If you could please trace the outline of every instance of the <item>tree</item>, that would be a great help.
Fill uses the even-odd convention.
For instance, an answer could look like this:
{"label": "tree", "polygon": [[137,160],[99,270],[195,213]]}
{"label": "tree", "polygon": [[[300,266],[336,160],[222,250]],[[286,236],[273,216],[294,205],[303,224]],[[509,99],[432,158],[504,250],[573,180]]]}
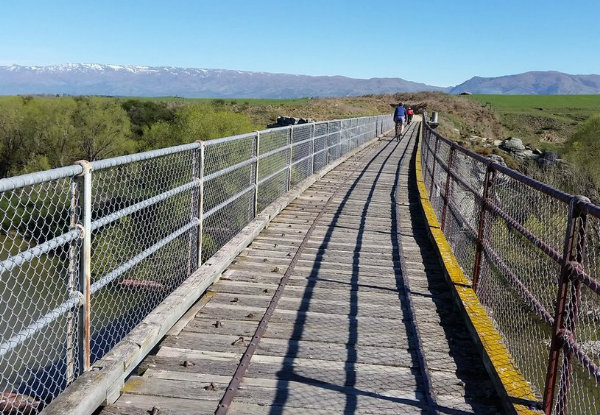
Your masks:
{"label": "tree", "polygon": [[76,131],[76,139],[75,146],[78,157],[91,161],[129,153],[135,151],[135,142],[130,139],[130,123],[128,115],[116,101],[109,101],[96,98],[80,98],[76,100],[77,106],[72,115],[72,121]]}

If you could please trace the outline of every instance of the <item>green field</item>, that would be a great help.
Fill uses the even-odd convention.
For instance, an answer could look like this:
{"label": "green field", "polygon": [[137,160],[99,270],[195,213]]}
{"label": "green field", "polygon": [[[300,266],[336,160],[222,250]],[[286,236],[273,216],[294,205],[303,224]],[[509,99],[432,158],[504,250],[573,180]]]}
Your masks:
{"label": "green field", "polygon": [[502,112],[516,112],[539,111],[539,107],[545,110],[555,110],[596,111],[600,111],[600,95],[472,95],[467,97],[478,101],[484,104],[489,102],[495,110]]}
{"label": "green field", "polygon": [[524,142],[543,148],[560,150],[563,144],[573,133],[579,125],[593,115],[600,114],[600,95],[470,95],[465,98],[477,101],[490,108],[497,113],[507,136],[516,136],[522,138]]}

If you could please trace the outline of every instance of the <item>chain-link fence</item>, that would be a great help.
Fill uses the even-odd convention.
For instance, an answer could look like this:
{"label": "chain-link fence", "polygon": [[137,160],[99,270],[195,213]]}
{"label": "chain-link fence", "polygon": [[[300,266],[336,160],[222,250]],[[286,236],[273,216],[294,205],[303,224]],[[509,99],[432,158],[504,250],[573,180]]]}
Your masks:
{"label": "chain-link fence", "polygon": [[598,281],[600,244],[600,208],[591,204],[586,198],[567,194],[493,162],[489,159],[469,151],[438,134],[425,121],[421,148],[424,182],[444,233],[460,265],[495,324],[520,371],[538,395],[546,414],[590,414],[600,412],[600,285]]}
{"label": "chain-link fence", "polygon": [[262,210],[292,187],[349,151],[393,127],[391,116],[378,116],[297,125],[92,162],[83,161],[73,166],[0,180],[0,414],[35,414],[77,377],[112,348],[155,307]]}

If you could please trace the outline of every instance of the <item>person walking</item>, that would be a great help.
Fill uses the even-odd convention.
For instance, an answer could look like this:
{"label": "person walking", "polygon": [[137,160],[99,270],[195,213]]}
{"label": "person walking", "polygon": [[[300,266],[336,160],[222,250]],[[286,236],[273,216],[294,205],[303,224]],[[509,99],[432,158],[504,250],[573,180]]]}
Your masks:
{"label": "person walking", "polygon": [[398,142],[404,130],[404,126],[406,115],[406,110],[404,107],[402,101],[396,106],[393,117],[395,124],[395,136]]}

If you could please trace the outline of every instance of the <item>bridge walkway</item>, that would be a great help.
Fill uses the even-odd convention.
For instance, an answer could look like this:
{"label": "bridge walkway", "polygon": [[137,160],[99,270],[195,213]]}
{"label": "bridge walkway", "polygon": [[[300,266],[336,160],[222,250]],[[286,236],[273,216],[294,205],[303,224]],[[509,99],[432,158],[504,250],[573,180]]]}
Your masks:
{"label": "bridge walkway", "polygon": [[[500,402],[455,306],[436,256],[425,231],[412,163],[419,126],[415,121],[400,142],[388,136],[353,156],[319,180],[284,210],[234,262],[210,290],[171,331],[140,366],[136,375],[129,378],[118,401],[102,410],[101,414],[211,414],[223,403],[219,413],[242,414],[407,414],[418,413],[465,414],[501,414]],[[230,404],[223,399],[241,359],[255,344],[256,348]],[[269,305],[275,303],[265,332],[261,339],[252,338]],[[278,290],[281,280],[288,283]]]}

